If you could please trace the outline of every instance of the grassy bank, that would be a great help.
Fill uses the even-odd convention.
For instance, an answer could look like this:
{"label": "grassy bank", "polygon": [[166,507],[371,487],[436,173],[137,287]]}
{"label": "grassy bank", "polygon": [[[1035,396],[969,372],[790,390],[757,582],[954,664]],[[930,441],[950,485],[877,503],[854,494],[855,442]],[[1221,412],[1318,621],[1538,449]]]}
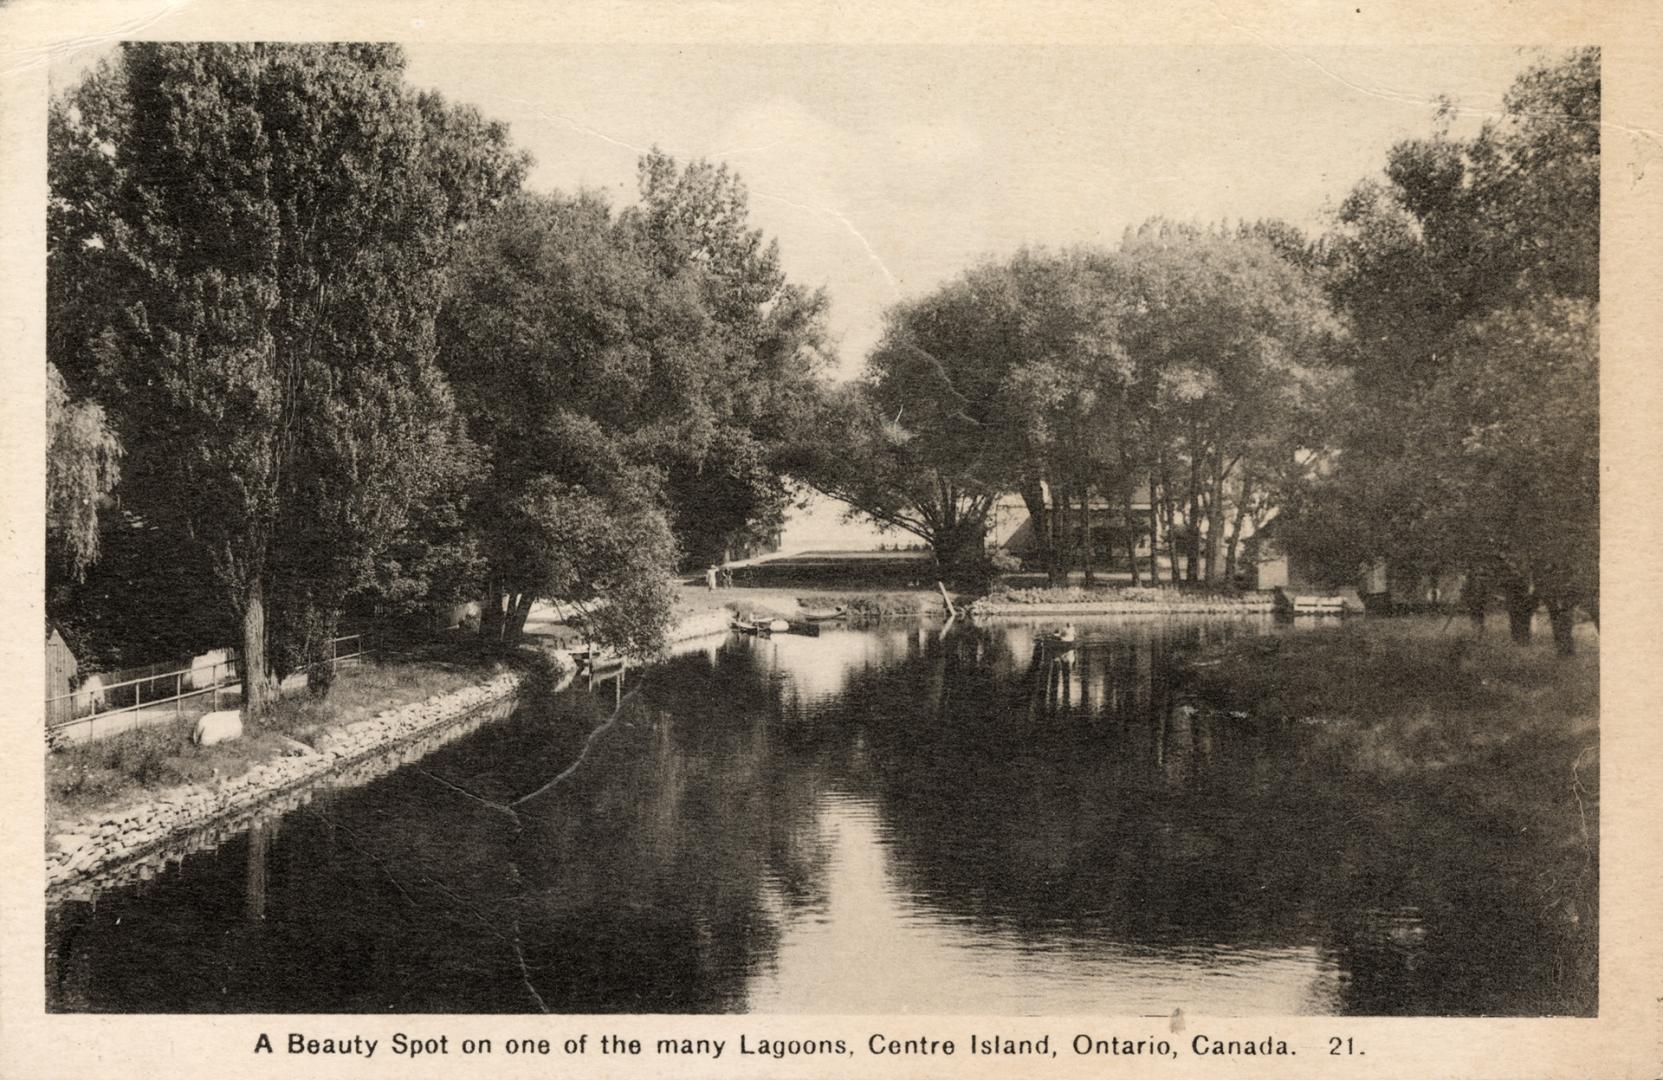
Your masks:
{"label": "grassy bank", "polygon": [[[1587,626],[1578,631],[1578,656],[1560,659],[1546,639],[1529,648],[1515,647],[1498,625],[1476,639],[1464,624],[1438,619],[1367,619],[1337,627],[1233,642],[1201,655],[1194,668],[1194,689],[1204,706],[1236,715],[1243,724],[1298,727],[1304,766],[1314,773],[1387,794],[1382,802],[1423,812],[1422,857],[1426,864],[1470,862],[1528,892],[1550,941],[1567,999],[1591,1008],[1597,984],[1599,791],[1599,640]],[[1437,836],[1440,826],[1458,823],[1465,845],[1482,836],[1482,846],[1453,850]]]}
{"label": "grassy bank", "polygon": [[323,732],[365,719],[381,711],[418,702],[483,681],[502,670],[507,659],[456,649],[450,656],[365,664],[343,669],[326,698],[316,698],[302,691],[282,700],[265,723],[236,740],[204,748],[193,744],[194,717],[157,722],[136,730],[72,745],[46,755],[47,833],[52,835],[54,822],[138,803],[169,787],[233,778],[265,760],[294,750],[290,739],[311,745]]}
{"label": "grassy bank", "polygon": [[1513,646],[1499,628],[1475,638],[1465,624],[1432,619],[1365,619],[1307,632],[1249,639],[1221,647],[1201,658],[1195,668],[1202,694],[1216,705],[1262,718],[1285,719],[1336,733],[1348,768],[1383,777],[1483,763],[1509,745],[1522,742],[1562,743],[1566,749],[1598,748],[1598,637],[1586,633],[1577,657],[1560,659],[1545,640],[1532,649]]}

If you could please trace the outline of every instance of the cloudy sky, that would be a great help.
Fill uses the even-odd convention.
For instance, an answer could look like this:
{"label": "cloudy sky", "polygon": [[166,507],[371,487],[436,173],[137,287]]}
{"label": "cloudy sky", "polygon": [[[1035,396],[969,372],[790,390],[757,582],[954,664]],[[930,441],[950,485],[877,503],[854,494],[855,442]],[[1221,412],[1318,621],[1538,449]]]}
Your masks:
{"label": "cloudy sky", "polygon": [[780,241],[787,271],[797,280],[828,289],[845,372],[854,372],[877,337],[884,307],[941,283],[977,259],[1029,244],[1117,243],[1124,228],[1153,215],[1206,222],[1276,215],[1313,228],[1356,181],[1378,171],[1393,140],[1429,132],[1439,96],[1453,97],[1470,127],[1499,106],[1502,93],[1531,56],[1513,48],[1437,48],[1309,51],[1267,48],[928,47],[412,47],[408,77],[509,122],[515,140],[536,155],[533,187],[605,189],[619,205],[634,200],[637,156],[656,143],[680,158],[703,157],[729,162],[749,184],[754,222]]}

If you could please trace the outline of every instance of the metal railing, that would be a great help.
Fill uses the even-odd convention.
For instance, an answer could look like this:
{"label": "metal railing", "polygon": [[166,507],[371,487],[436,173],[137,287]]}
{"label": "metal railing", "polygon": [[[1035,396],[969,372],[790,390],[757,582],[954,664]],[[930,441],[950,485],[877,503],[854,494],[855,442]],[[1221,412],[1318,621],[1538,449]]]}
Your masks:
{"label": "metal railing", "polygon": [[[218,710],[222,694],[240,702],[241,686],[237,657],[228,650],[228,659],[201,666],[190,666],[110,683],[93,683],[94,675],[77,690],[45,698],[48,733],[74,738],[101,737],[122,729],[122,725],[110,726],[113,717],[131,717],[130,730],[160,715],[184,716],[187,702],[200,703],[200,699],[211,698],[208,708]],[[328,658],[318,660],[337,670],[346,663],[360,661],[368,653],[362,633],[331,638]]]}

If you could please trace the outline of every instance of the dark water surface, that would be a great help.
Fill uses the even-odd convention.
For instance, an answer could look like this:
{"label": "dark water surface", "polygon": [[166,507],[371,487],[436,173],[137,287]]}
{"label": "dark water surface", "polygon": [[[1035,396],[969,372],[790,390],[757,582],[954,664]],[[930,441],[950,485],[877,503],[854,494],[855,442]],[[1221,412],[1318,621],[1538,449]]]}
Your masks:
{"label": "dark water surface", "polygon": [[55,906],[48,913],[47,996],[53,1010],[173,1012],[724,1012],[1102,1014],[1419,1014],[1548,1013],[1564,1010],[1526,891],[1487,863],[1499,842],[1481,822],[1326,771],[1301,757],[1310,729],[1191,712],[1175,662],[1206,639],[1275,631],[1267,621],[1104,620],[1084,625],[1080,648],[1054,657],[1031,626],[829,628],[818,638],[720,639],[616,685],[541,699],[363,787],[328,792],[141,883]]}

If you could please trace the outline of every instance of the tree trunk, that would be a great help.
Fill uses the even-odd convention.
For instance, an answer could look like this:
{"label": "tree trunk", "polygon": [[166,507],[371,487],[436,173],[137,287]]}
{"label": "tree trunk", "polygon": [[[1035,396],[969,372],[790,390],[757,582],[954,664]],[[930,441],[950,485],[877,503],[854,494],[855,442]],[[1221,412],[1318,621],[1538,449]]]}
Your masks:
{"label": "tree trunk", "polygon": [[960,520],[951,526],[938,531],[931,542],[940,574],[946,580],[957,584],[966,583],[967,574],[976,568],[983,553],[981,545],[985,535],[983,529],[977,527],[979,523],[970,523]]}
{"label": "tree trunk", "polygon": [[1190,466],[1190,477],[1188,507],[1186,518],[1186,557],[1185,580],[1192,583],[1198,581],[1200,553],[1200,532],[1198,526],[1201,513],[1199,463],[1198,459],[1192,455]]}
{"label": "tree trunk", "polygon": [[1044,495],[1044,488],[1038,479],[1023,483],[1021,495],[1029,513],[1032,530],[1049,586],[1057,585],[1057,570],[1054,538],[1047,518]]}
{"label": "tree trunk", "polygon": [[245,600],[242,624],[242,674],[245,725],[251,728],[261,723],[270,711],[274,696],[267,672],[263,581],[257,577],[250,587]]}
{"label": "tree trunk", "polygon": [[493,570],[488,573],[486,588],[481,603],[479,634],[481,640],[491,643],[501,642],[504,619],[503,607],[504,593],[501,575]]}
{"label": "tree trunk", "polygon": [[331,610],[319,616],[315,625],[318,640],[308,643],[307,690],[316,697],[326,697],[334,681],[336,673],[334,638],[338,635],[339,621],[339,610]]}
{"label": "tree trunk", "polygon": [[1529,645],[1532,638],[1532,619],[1539,600],[1523,578],[1513,577],[1506,583],[1505,598],[1511,637],[1515,644]]}
{"label": "tree trunk", "polygon": [[1233,586],[1237,576],[1237,561],[1243,527],[1247,517],[1247,507],[1251,494],[1251,479],[1244,475],[1237,511],[1229,540],[1225,566],[1225,580]]}
{"label": "tree trunk", "polygon": [[1554,642],[1559,655],[1567,657],[1574,655],[1575,650],[1574,637],[1574,604],[1560,598],[1551,598],[1546,603]]}
{"label": "tree trunk", "polygon": [[1178,532],[1176,526],[1176,511],[1170,485],[1163,482],[1162,491],[1162,512],[1164,516],[1164,524],[1169,562],[1169,576],[1172,583],[1177,584],[1181,582],[1181,573],[1178,549]]}
{"label": "tree trunk", "polygon": [[1488,598],[1485,580],[1477,569],[1468,568],[1462,586],[1461,601],[1467,612],[1474,634],[1480,635],[1484,634],[1486,611]]}
{"label": "tree trunk", "polygon": [[1152,586],[1158,586],[1160,582],[1158,567],[1160,531],[1156,480],[1152,474],[1148,477],[1149,505],[1149,516],[1148,529],[1151,551],[1149,573],[1149,579]]}
{"label": "tree trunk", "polygon": [[1069,489],[1054,485],[1052,492],[1052,508],[1051,515],[1056,527],[1062,532],[1057,542],[1059,569],[1059,584],[1066,585],[1074,568],[1077,545],[1075,531],[1070,525],[1068,509],[1072,493]]}
{"label": "tree trunk", "polygon": [[1131,585],[1135,587],[1141,585],[1140,574],[1137,559],[1137,547],[1139,532],[1134,523],[1132,500],[1132,481],[1128,479],[1122,485],[1122,510],[1131,578]]}
{"label": "tree trunk", "polygon": [[522,636],[524,627],[535,599],[531,592],[518,593],[514,599],[506,620],[503,637],[508,643],[518,643]]}
{"label": "tree trunk", "polygon": [[1207,581],[1215,586],[1224,580],[1223,550],[1224,542],[1225,488],[1225,474],[1221,449],[1215,449],[1209,476],[1211,496],[1208,508]]}
{"label": "tree trunk", "polygon": [[1091,520],[1090,497],[1090,485],[1082,485],[1079,491],[1079,516],[1082,540],[1084,572],[1084,583],[1089,586],[1095,583],[1094,563],[1095,559],[1095,544]]}

